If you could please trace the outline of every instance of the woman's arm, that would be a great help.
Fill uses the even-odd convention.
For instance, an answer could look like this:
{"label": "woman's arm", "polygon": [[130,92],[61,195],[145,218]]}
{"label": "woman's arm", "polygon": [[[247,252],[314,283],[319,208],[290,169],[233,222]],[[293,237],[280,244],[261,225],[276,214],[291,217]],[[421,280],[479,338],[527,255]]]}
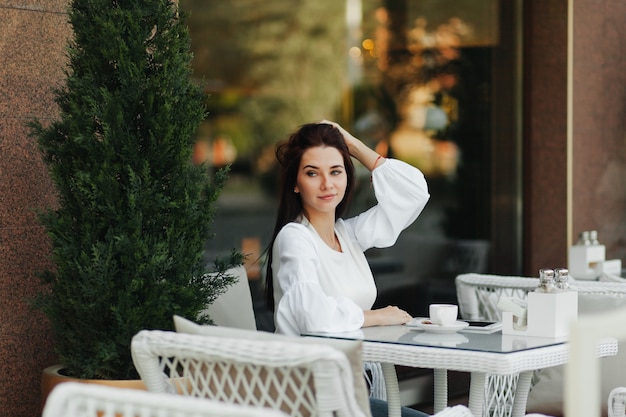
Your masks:
{"label": "woman's arm", "polygon": [[394,325],[405,324],[411,321],[412,317],[406,311],[394,306],[388,306],[380,309],[364,311],[364,320],[363,327]]}
{"label": "woman's arm", "polygon": [[363,251],[373,247],[387,247],[393,245],[402,231],[416,220],[424,208],[429,198],[428,188],[423,174],[416,168],[399,160],[389,159],[384,163],[376,168],[372,175],[372,183],[377,202],[375,206],[356,216],[344,220],[347,232],[358,244]]}

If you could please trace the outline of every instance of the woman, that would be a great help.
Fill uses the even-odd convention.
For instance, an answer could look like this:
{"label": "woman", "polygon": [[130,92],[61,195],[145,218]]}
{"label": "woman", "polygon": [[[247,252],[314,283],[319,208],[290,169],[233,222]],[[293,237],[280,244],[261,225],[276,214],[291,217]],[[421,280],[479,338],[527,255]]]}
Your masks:
{"label": "woman", "polygon": [[[375,283],[363,251],[373,247],[387,247],[394,244],[400,232],[411,224],[420,214],[429,198],[427,187],[423,174],[417,169],[401,161],[383,158],[336,123],[325,121],[301,126],[286,142],[279,145],[276,152],[281,169],[280,203],[275,227],[269,247],[266,280],[266,297],[268,306],[274,313],[276,332],[296,336],[306,332],[334,332],[359,330],[361,327],[406,324],[412,317],[405,311],[394,306],[371,310],[377,294]],[[345,220],[341,218],[353,194],[355,185],[354,168],[351,155],[372,172],[372,183],[378,204],[357,216]]]}

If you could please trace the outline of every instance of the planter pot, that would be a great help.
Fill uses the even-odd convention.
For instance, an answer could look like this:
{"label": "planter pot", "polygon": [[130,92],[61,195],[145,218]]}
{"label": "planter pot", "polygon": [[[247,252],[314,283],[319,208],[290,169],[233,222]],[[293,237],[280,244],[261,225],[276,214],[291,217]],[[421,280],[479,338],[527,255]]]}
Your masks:
{"label": "planter pot", "polygon": [[41,387],[41,405],[42,409],[50,392],[57,384],[70,381],[77,382],[106,385],[123,388],[146,390],[144,383],[140,380],[108,380],[86,379],[82,379],[65,376],[61,372],[63,365],[56,365],[44,369],[42,376]]}

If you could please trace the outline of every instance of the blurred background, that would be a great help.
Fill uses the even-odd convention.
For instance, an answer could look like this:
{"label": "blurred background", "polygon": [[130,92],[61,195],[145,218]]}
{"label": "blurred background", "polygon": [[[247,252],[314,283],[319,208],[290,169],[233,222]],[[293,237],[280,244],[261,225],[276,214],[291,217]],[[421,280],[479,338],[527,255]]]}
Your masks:
{"label": "blurred background", "polygon": [[[456,301],[453,279],[459,272],[521,273],[519,232],[514,221],[494,228],[492,222],[493,183],[496,177],[510,204],[501,206],[507,219],[519,216],[514,202],[520,198],[518,155],[520,137],[516,129],[520,98],[516,93],[516,46],[518,13],[508,0],[362,0],[328,1],[277,0],[233,0],[229,1],[181,0],[180,7],[187,12],[192,41],[194,76],[205,86],[209,115],[198,132],[194,160],[212,169],[231,164],[231,177],[220,198],[214,238],[208,245],[207,261],[235,246],[250,254],[247,267],[251,285],[257,295],[263,284],[263,255],[273,227],[277,182],[274,147],[301,124],[326,118],[336,120],[383,155],[401,159],[421,169],[427,177],[432,197],[424,212],[392,249],[370,250],[367,255],[379,286],[379,305],[399,304],[416,315],[424,313],[429,302]],[[375,204],[367,170],[359,165],[358,192],[350,210],[355,214]],[[260,328],[272,328],[271,320],[260,319]],[[263,306],[258,304],[258,316],[263,317]]]}

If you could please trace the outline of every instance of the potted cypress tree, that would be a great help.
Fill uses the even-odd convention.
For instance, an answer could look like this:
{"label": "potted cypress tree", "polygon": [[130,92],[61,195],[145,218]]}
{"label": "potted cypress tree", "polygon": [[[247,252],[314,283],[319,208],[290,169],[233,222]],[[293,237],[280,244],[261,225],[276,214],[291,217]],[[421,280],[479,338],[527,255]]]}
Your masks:
{"label": "potted cypress tree", "polygon": [[83,379],[137,379],[130,354],[130,339],[141,329],[173,329],[173,314],[210,322],[201,312],[235,280],[225,273],[228,268],[242,262],[242,255],[234,249],[230,258],[218,261],[209,276],[203,255],[215,212],[215,202],[227,178],[227,170],[211,171],[191,163],[194,134],[205,115],[204,96],[201,88],[192,82],[190,42],[187,28],[176,4],[169,0],[71,0],[68,16],[74,33],[67,50],[69,60],[65,83],[54,91],[60,112],[59,119],[46,127],[36,120],[30,125],[58,191],[58,206],[39,214],[51,240],[54,269],[42,273],[47,288],[34,303],[50,319],[60,361],[70,376]]}

